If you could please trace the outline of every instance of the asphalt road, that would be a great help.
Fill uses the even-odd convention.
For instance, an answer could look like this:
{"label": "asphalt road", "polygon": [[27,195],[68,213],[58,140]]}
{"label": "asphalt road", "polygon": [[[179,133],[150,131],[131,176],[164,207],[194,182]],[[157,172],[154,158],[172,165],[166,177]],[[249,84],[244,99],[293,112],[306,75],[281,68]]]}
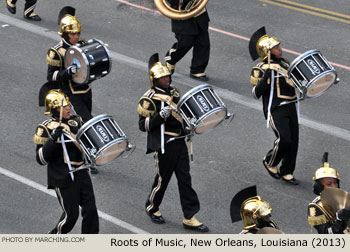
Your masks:
{"label": "asphalt road", "polygon": [[[213,85],[231,113],[236,114],[233,122],[227,127],[220,126],[207,134],[194,137],[194,160],[191,164],[193,185],[200,198],[201,210],[198,214],[198,219],[208,225],[211,233],[237,234],[242,230],[242,222],[231,224],[229,212],[230,200],[240,190],[251,185],[257,185],[259,195],[273,207],[272,217],[285,233],[310,233],[310,227],[307,222],[307,205],[315,196],[312,192],[312,177],[315,170],[320,167],[322,154],[328,150],[330,164],[340,172],[342,189],[349,191],[350,115],[349,89],[347,82],[350,76],[350,58],[348,29],[349,19],[349,8],[346,0],[293,1],[318,8],[274,5],[279,1],[211,0],[207,6],[210,17],[211,57],[206,73],[211,79],[208,84]],[[146,135],[138,129],[137,101],[149,87],[147,68],[148,57],[158,51],[162,56],[176,40],[170,30],[170,20],[156,12],[152,0],[127,0],[136,6],[132,6],[120,0],[79,0],[43,1],[38,0],[36,11],[42,18],[42,22],[27,22],[22,17],[22,4],[19,0],[16,16],[7,11],[4,0],[0,4],[0,85],[1,89],[0,112],[0,233],[47,233],[62,214],[57,201],[46,189],[46,168],[38,165],[35,160],[35,146],[31,140],[37,124],[46,119],[42,108],[38,108],[38,90],[46,80],[47,66],[45,60],[47,50],[59,41],[57,19],[58,12],[65,4],[76,7],[76,15],[82,24],[82,37],[86,39],[97,38],[108,44],[112,55],[113,66],[110,74],[93,83],[93,115],[106,113],[112,116],[127,135],[131,143],[137,146],[135,152],[126,159],[120,158],[107,165],[101,166],[99,175],[92,175],[100,218],[100,233],[190,233],[182,228],[182,216],[175,176],[170,182],[161,209],[167,223],[163,225],[153,224],[144,212],[144,204],[153,180],[154,172],[152,155],[146,155]],[[250,70],[256,63],[249,56],[247,38],[261,26],[265,26],[268,33],[280,39],[287,58],[291,61],[299,54],[312,49],[319,49],[328,60],[333,63],[341,81],[320,97],[303,101],[301,107],[300,142],[295,176],[302,182],[299,186],[292,186],[270,178],[260,162],[275,139],[271,129],[267,129],[260,103],[251,97]],[[188,78],[191,55],[189,54],[177,65],[173,83],[183,94],[200,83]],[[72,233],[80,233],[80,219]]]}

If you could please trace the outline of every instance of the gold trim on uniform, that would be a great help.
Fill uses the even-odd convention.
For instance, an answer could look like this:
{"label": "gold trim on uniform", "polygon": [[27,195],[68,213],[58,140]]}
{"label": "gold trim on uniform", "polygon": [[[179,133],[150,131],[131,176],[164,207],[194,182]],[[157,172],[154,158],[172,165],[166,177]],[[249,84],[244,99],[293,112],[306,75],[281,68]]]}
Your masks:
{"label": "gold trim on uniform", "polygon": [[73,127],[77,127],[78,126],[78,122],[74,120],[68,120],[68,125]]}
{"label": "gold trim on uniform", "polygon": [[154,115],[156,111],[156,107],[154,102],[153,101],[153,100],[148,97],[143,97],[145,96],[141,97],[138,103],[138,107],[137,108],[138,114],[144,117],[149,117]]}
{"label": "gold trim on uniform", "polygon": [[175,136],[176,137],[181,135],[181,131],[180,133],[177,133],[173,132],[165,131],[164,134],[172,136]]}
{"label": "gold trim on uniform", "polygon": [[69,79],[69,86],[72,94],[84,94],[88,92],[91,88],[91,84],[88,84],[88,88],[84,90],[81,90],[75,91],[72,85],[72,83]]}
{"label": "gold trim on uniform", "polygon": [[46,60],[47,64],[52,66],[61,67],[61,61],[59,60],[55,60],[51,58],[47,55]]}

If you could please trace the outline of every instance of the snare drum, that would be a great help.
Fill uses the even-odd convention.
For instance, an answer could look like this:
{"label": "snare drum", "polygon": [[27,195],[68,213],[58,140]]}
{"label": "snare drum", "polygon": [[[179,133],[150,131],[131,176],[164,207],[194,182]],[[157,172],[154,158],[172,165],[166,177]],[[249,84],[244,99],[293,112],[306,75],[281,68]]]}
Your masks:
{"label": "snare drum", "polygon": [[194,88],[189,91],[182,97],[177,105],[178,111],[183,119],[184,127],[188,129],[194,130],[195,133],[200,134],[205,132],[215,127],[221,123],[225,119],[227,115],[227,108],[219,97],[210,85],[206,84],[202,84]]}
{"label": "snare drum", "polygon": [[77,140],[86,155],[91,161],[97,165],[101,165],[106,164],[118,157],[127,149],[128,145],[128,141],[124,133],[110,115],[102,114],[91,119],[82,126],[79,130],[76,137]]}
{"label": "snare drum", "polygon": [[73,64],[76,64],[78,69],[76,73],[72,75],[73,81],[79,84],[85,84],[96,79],[101,78],[105,76],[110,72],[112,64],[111,57],[109,52],[105,44],[101,41],[96,39],[92,39],[87,42],[87,44],[82,45],[78,44],[71,47],[67,49],[65,56],[65,66],[66,68]]}
{"label": "snare drum", "polygon": [[337,74],[334,68],[318,50],[310,50],[297,57],[291,64],[288,70],[288,77],[292,79],[293,82],[303,96],[310,98],[316,97],[322,95],[336,80]]}

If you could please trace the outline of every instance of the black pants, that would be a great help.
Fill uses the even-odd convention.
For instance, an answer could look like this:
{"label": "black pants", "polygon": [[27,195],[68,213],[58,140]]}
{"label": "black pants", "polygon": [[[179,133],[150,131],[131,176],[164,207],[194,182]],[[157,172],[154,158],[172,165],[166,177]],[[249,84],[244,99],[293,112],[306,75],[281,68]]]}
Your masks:
{"label": "black pants", "polygon": [[92,92],[90,89],[87,93],[83,94],[74,94],[68,93],[69,98],[71,102],[73,105],[74,109],[78,115],[82,117],[83,121],[86,122],[92,118],[93,118],[91,113],[92,111]]}
{"label": "black pants", "polygon": [[[37,1],[38,0],[26,0],[25,3],[26,1],[24,8],[24,13],[26,17],[30,17],[28,16],[34,11],[35,5]],[[13,4],[16,4],[17,0],[11,0],[12,5]]]}
{"label": "black pants", "polygon": [[295,169],[298,147],[299,131],[299,127],[296,108],[294,102],[286,105],[280,106],[276,108],[271,112],[270,125],[274,132],[277,138],[274,143],[273,149],[269,151],[266,157],[267,163],[271,166],[277,166],[281,161],[282,163],[279,169],[282,176],[289,174],[293,174]]}
{"label": "black pants", "polygon": [[210,42],[208,30],[199,29],[199,34],[195,35],[188,35],[176,33],[175,36],[178,42],[173,46],[174,50],[170,55],[170,60],[166,61],[170,64],[174,65],[183,58],[193,46],[193,53],[190,71],[193,75],[194,74],[204,73],[209,61],[210,49]]}
{"label": "black pants", "polygon": [[161,152],[155,152],[154,156],[155,158],[156,174],[150,195],[149,196],[146,203],[146,210],[152,213],[158,211],[167,187],[173,173],[174,173],[177,178],[180,197],[180,201],[184,217],[188,220],[200,210],[200,204],[196,193],[192,187],[191,180],[189,160],[187,147],[185,141],[182,139],[177,139],[165,145],[165,153],[161,155]]}
{"label": "black pants", "polygon": [[82,170],[74,173],[74,181],[69,187],[61,188],[56,187],[55,189],[57,196],[59,202],[63,210],[63,213],[55,227],[50,233],[53,234],[65,234],[70,232],[73,228],[79,216],[79,206],[81,206],[82,221],[81,232],[83,234],[97,234],[99,231],[99,222],[94,193],[92,184],[90,176],[87,170]]}

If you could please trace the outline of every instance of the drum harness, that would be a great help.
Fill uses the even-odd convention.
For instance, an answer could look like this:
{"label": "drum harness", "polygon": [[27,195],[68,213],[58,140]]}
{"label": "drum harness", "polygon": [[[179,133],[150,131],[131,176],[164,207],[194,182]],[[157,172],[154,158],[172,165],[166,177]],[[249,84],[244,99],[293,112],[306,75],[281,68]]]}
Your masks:
{"label": "drum harness", "polygon": [[[278,75],[275,77],[274,72],[275,71],[271,71],[271,84],[269,100],[268,107],[267,126],[268,129],[271,116],[271,107],[273,98],[274,88],[274,82],[275,78],[278,78],[279,78],[279,75]],[[296,92],[297,99],[292,101],[285,101],[281,102],[278,106],[282,106],[287,104],[297,102],[297,110],[298,124],[300,124],[300,100],[304,100],[301,98],[300,97],[299,92]],[[288,78],[288,76],[279,71],[277,72],[282,76]]]}
{"label": "drum harness", "polygon": [[[67,163],[69,170],[70,175],[72,179],[73,182],[74,180],[74,174],[72,173],[79,171],[79,170],[88,169],[90,168],[90,164],[86,163],[76,168],[72,167],[71,164],[69,156],[67,151],[66,144],[64,143],[72,142],[76,142],[76,140],[71,136],[67,134],[62,133],[61,138],[61,142],[64,153]],[[67,142],[64,137],[64,136],[68,137],[68,138]]]}

